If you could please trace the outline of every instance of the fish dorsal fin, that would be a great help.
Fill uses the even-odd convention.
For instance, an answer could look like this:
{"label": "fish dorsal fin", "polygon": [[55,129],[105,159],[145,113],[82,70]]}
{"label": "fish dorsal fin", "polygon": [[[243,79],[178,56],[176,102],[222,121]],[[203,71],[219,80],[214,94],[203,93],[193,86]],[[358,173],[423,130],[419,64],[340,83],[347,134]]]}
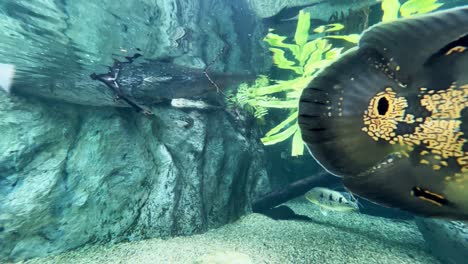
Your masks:
{"label": "fish dorsal fin", "polygon": [[365,31],[359,43],[359,48],[367,48],[374,49],[385,57],[389,62],[389,67],[396,73],[396,77],[403,82],[408,81],[410,76],[418,72],[428,59],[448,44],[468,34],[468,5],[426,15],[384,23],[378,24]]}

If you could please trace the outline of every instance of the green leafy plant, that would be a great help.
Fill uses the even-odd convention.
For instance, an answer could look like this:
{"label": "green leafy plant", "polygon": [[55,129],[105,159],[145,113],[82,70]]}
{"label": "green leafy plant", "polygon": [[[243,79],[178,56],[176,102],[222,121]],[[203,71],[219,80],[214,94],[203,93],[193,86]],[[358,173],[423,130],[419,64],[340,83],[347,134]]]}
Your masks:
{"label": "green leafy plant", "polygon": [[[318,71],[333,62],[342,52],[343,48],[335,48],[329,43],[328,38],[342,39],[356,44],[359,38],[357,34],[349,35],[317,36],[309,41],[310,21],[310,14],[300,11],[295,34],[292,43],[287,42],[287,37],[277,35],[272,28],[263,40],[269,44],[275,66],[281,69],[290,70],[293,78],[289,80],[269,80],[262,75],[252,86],[241,84],[235,97],[230,96],[230,101],[235,102],[242,107],[260,118],[267,114],[269,109],[275,108],[289,110],[289,115],[286,119],[266,133],[261,140],[265,145],[272,145],[286,140],[292,136],[292,143],[291,156],[303,155],[304,145],[297,121],[299,99],[303,89],[308,85]],[[320,34],[342,30],[344,26],[340,24],[330,24],[318,27],[313,30],[316,34]]]}
{"label": "green leafy plant", "polygon": [[382,10],[385,12],[382,18],[382,22],[386,22],[398,19],[400,17],[408,17],[428,13],[437,9],[441,7],[444,3],[439,3],[438,0],[409,0],[402,4],[401,4],[399,0],[382,0]]}
{"label": "green leafy plant", "polygon": [[238,106],[242,108],[252,115],[257,119],[261,119],[269,112],[266,108],[256,104],[252,98],[256,98],[256,95],[252,93],[259,88],[268,86],[271,83],[267,76],[261,74],[255,81],[253,85],[249,86],[247,83],[240,84],[235,94],[231,91],[226,94],[228,108],[234,108]]}
{"label": "green leafy plant", "polygon": [[[287,37],[276,34],[272,28],[263,40],[269,44],[275,66],[281,69],[290,71],[293,79],[287,80],[270,80],[263,75],[251,86],[240,84],[236,95],[232,95],[229,100],[252,113],[258,118],[262,118],[268,114],[268,110],[272,108],[286,109],[289,113],[288,117],[270,130],[266,134],[261,140],[264,145],[272,145],[286,140],[292,137],[291,156],[298,156],[304,153],[304,145],[297,120],[299,99],[304,89],[320,70],[328,66],[342,54],[344,47],[334,47],[328,39],[336,39],[357,44],[360,38],[360,34],[340,35],[326,35],[327,33],[341,31],[345,26],[341,24],[334,24],[322,25],[313,29],[314,35],[310,35],[310,14],[300,11],[293,41],[289,42]],[[390,21],[398,18],[399,14],[402,17],[425,13],[436,9],[442,5],[435,0],[410,0],[401,5],[398,0],[383,0],[382,7],[384,14],[382,21]]]}

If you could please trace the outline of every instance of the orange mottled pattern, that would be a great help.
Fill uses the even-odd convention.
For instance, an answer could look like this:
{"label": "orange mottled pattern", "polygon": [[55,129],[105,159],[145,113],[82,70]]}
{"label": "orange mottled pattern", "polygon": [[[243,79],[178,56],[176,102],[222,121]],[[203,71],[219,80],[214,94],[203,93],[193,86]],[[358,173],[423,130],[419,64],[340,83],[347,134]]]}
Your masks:
{"label": "orange mottled pattern", "polygon": [[[468,84],[460,85],[453,83],[448,89],[436,91],[423,88],[419,89],[420,104],[430,112],[430,116],[424,118],[418,117],[405,113],[408,103],[406,99],[400,96],[390,87],[375,95],[371,100],[367,109],[364,113],[363,120],[364,125],[362,130],[376,141],[383,140],[393,144],[398,144],[405,148],[403,152],[412,151],[415,146],[423,146],[424,150],[420,152],[420,164],[431,166],[435,170],[439,170],[443,167],[447,167],[449,159],[454,159],[461,169],[452,175],[445,176],[445,180],[461,183],[460,187],[464,189],[464,185],[468,180],[468,152],[463,151],[464,144],[468,144],[466,137],[461,130],[461,113],[468,105]],[[417,124],[413,133],[398,135],[396,131],[398,123]],[[378,103],[384,97],[388,103],[388,109],[383,113],[378,112]]]}

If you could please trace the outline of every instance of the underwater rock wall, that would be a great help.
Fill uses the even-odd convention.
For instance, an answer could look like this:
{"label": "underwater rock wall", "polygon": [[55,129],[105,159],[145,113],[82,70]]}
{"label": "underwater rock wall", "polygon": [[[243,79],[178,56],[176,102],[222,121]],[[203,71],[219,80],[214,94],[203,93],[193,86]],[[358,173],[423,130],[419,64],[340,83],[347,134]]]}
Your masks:
{"label": "underwater rock wall", "polygon": [[[146,58],[153,59],[170,56],[179,57],[180,64],[201,68],[212,61],[226,48],[225,53],[211,69],[237,71],[249,65],[242,65],[239,58],[245,43],[239,43],[234,23],[232,23],[234,14],[230,1],[202,0],[133,0],[127,1],[117,0],[103,0],[98,3],[90,2],[85,3],[70,1],[65,8],[68,16],[65,34],[73,40],[77,47],[87,52],[95,54],[97,58],[108,65],[112,64],[111,52],[124,55],[120,50],[134,51],[139,47]],[[104,32],[107,38],[100,38]],[[101,55],[108,52],[108,58]]]}
{"label": "underwater rock wall", "polygon": [[[247,10],[237,10],[229,0],[113,0],[91,1],[17,0],[0,2],[0,62],[16,65],[17,79],[12,90],[19,93],[56,99],[78,104],[99,106],[114,105],[112,93],[100,83],[91,79],[90,73],[106,73],[115,60],[125,61],[125,57],[139,53],[143,55],[136,63],[146,60],[173,59],[176,64],[193,68],[202,69],[211,64],[209,73],[249,73],[260,72],[267,69],[271,60],[265,50],[261,50],[262,38],[266,31],[261,23],[256,23],[257,18]],[[34,90],[30,87],[31,82],[35,84]]]}
{"label": "underwater rock wall", "polygon": [[184,112],[176,109],[164,108],[155,109],[156,116],[149,118],[126,109],[77,107],[8,96],[0,93],[0,204],[0,260],[17,260],[61,252],[87,244],[136,240],[144,238],[194,234],[230,222],[250,210],[250,198],[259,185],[267,181],[262,148],[254,137],[231,121],[223,111],[203,112],[192,111]]}
{"label": "underwater rock wall", "polygon": [[[251,34],[262,34],[262,25],[255,23],[255,17],[244,10],[235,10],[230,0],[140,0],[66,1],[44,0],[19,0],[0,2],[0,63],[14,64],[17,70],[12,97],[0,92],[0,260],[18,260],[60,252],[92,243],[102,243],[199,233],[229,222],[249,211],[252,195],[270,187],[264,166],[263,147],[256,139],[255,132],[237,123],[222,109],[210,111],[183,111],[166,107],[155,107],[155,117],[146,117],[127,109],[96,107],[115,105],[113,93],[102,84],[89,78],[92,72],[105,73],[115,57],[120,60],[139,51],[145,59],[174,58],[176,64],[202,69],[215,60],[209,72],[229,72],[261,71],[261,65],[269,56],[259,52],[262,38],[253,38]],[[33,99],[38,97],[53,98],[63,103]],[[249,24],[248,32],[242,29]]]}

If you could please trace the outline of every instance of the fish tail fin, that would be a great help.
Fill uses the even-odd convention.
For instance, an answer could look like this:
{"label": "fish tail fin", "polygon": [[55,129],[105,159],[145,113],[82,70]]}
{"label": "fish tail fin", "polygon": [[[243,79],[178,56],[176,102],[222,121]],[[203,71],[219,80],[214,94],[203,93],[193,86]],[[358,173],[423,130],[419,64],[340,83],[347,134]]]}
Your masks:
{"label": "fish tail fin", "polygon": [[1,64],[0,62],[0,88],[5,91],[5,92],[10,93],[11,89],[11,87],[15,73],[15,66],[10,64]]}

